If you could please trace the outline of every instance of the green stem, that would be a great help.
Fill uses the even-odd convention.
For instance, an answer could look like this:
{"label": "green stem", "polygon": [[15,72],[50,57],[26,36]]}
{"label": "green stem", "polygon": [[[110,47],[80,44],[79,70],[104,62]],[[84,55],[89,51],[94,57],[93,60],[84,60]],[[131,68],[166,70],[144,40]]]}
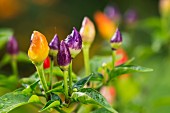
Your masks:
{"label": "green stem", "polygon": [[50,78],[49,76],[50,80],[50,89],[52,89],[52,81],[53,75],[53,71],[54,61],[52,56],[50,59],[50,76],[49,74]]}
{"label": "green stem", "polygon": [[112,51],[112,68],[114,71],[115,65],[116,55],[115,51]]}
{"label": "green stem", "polygon": [[12,56],[12,60],[11,65],[12,65],[13,73],[16,77],[17,79],[18,77],[18,70],[17,65],[16,56]]}
{"label": "green stem", "polygon": [[42,86],[45,92],[45,94],[48,90],[47,82],[46,81],[43,68],[43,63],[39,64],[35,64],[35,66],[37,70],[40,80]]}
{"label": "green stem", "polygon": [[71,95],[72,91],[72,62],[71,60],[69,67],[69,73],[68,71],[69,75],[69,95]]}
{"label": "green stem", "polygon": [[68,71],[64,70],[63,72],[64,76],[64,89],[65,93],[66,101],[68,100],[68,86],[67,81],[68,75]]}
{"label": "green stem", "polygon": [[83,53],[84,59],[85,69],[86,75],[87,77],[90,73],[90,69],[89,56],[89,50],[90,46],[86,45],[83,45]]}

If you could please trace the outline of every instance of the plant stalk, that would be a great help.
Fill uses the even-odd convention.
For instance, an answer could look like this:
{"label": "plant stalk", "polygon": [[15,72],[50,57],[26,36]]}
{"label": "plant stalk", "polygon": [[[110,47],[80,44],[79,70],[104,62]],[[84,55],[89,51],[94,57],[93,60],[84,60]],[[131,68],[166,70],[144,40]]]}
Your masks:
{"label": "plant stalk", "polygon": [[114,51],[112,51],[112,68],[114,71],[115,66],[116,54],[116,52]]}
{"label": "plant stalk", "polygon": [[17,79],[18,77],[18,69],[17,65],[16,56],[12,56],[12,60],[11,65],[12,65],[13,73],[16,77]]}
{"label": "plant stalk", "polygon": [[43,63],[39,64],[35,64],[35,66],[37,70],[40,80],[40,81],[45,92],[45,94],[48,90],[47,82],[46,81],[44,72],[43,67]]}
{"label": "plant stalk", "polygon": [[66,100],[67,102],[68,98],[68,86],[67,81],[68,75],[68,71],[64,70],[63,72],[64,76],[64,89]]}
{"label": "plant stalk", "polygon": [[53,75],[53,71],[54,61],[52,56],[50,59],[50,76],[49,74],[50,78],[49,76],[50,80],[50,87],[49,85],[50,88],[48,89],[52,89],[52,81]]}
{"label": "plant stalk", "polygon": [[84,58],[85,72],[85,73],[87,77],[90,73],[90,69],[89,56],[89,50],[90,46],[88,45],[83,45],[83,54]]}
{"label": "plant stalk", "polygon": [[72,91],[72,62],[71,60],[69,67],[69,73],[68,71],[69,75],[69,95],[71,95]]}

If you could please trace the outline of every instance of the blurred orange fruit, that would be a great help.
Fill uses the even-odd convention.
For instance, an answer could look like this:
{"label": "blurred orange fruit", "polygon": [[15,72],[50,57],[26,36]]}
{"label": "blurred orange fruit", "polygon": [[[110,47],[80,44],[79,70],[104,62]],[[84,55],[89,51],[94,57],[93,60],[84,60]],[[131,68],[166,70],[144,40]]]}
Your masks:
{"label": "blurred orange fruit", "polygon": [[97,25],[97,27],[99,31],[99,32],[102,36],[104,38],[108,40],[110,40],[114,33],[115,33],[117,26],[112,20],[107,17],[104,13],[100,12],[96,12],[94,15],[94,19]]}

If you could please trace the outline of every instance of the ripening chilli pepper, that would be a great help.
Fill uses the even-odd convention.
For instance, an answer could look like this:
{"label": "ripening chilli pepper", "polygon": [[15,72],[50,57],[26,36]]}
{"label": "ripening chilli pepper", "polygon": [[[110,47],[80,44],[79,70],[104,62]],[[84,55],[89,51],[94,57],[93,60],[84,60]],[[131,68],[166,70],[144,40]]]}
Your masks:
{"label": "ripening chilli pepper", "polygon": [[82,38],[83,43],[91,44],[93,41],[95,37],[96,31],[95,33],[95,28],[93,23],[88,17],[84,17],[80,31],[80,34]]}
{"label": "ripening chilli pepper", "polygon": [[90,70],[89,55],[89,49],[95,37],[96,31],[95,33],[95,28],[93,23],[88,17],[84,17],[80,31],[80,34],[82,38],[83,44],[82,43],[83,48],[83,52],[84,60],[86,75],[87,76],[91,73]]}
{"label": "ripening chilli pepper", "polygon": [[100,34],[102,35],[102,37],[108,40],[111,38],[109,37],[113,37],[111,36],[115,33],[117,26],[115,23],[116,22],[114,22],[102,12],[96,12],[94,16],[94,19],[95,21]]}
{"label": "ripening chilli pepper", "polygon": [[48,43],[45,36],[39,32],[37,31],[33,31],[33,33],[31,39],[31,43],[30,47],[28,51],[28,55],[30,59],[33,63],[42,63],[47,57],[49,52],[49,48]]}
{"label": "ripening chilli pepper", "polygon": [[79,33],[75,27],[73,27],[73,30],[71,34],[67,36],[68,37],[64,40],[65,42],[65,43],[69,49],[70,53],[72,58],[74,58],[81,52],[82,46],[82,39]]}
{"label": "ripening chilli pepper", "polygon": [[[40,80],[42,86],[44,91],[47,92],[48,90],[48,88],[46,80],[43,69],[43,62],[47,57],[49,53],[49,48],[48,43],[45,36],[39,32],[37,31],[33,31],[33,33],[31,37],[31,44],[28,51],[28,55],[30,59],[35,66],[37,70]],[[46,97],[48,96],[45,93]]]}
{"label": "ripening chilli pepper", "polygon": [[69,50],[67,46],[63,40],[62,40],[59,47],[59,51],[57,55],[57,60],[58,64],[62,70],[68,70],[69,65],[71,61],[71,55]]}
{"label": "ripening chilli pepper", "polygon": [[116,50],[121,46],[122,42],[122,37],[121,33],[117,27],[116,31],[112,37],[110,41],[110,42],[112,49],[112,50]]}
{"label": "ripening chilli pepper", "polygon": [[43,65],[44,69],[48,69],[50,66],[50,58],[48,57],[44,60]]}
{"label": "ripening chilli pepper", "polygon": [[14,36],[11,36],[7,44],[7,51],[10,55],[14,55],[18,54],[19,50],[18,48],[18,44]]}
{"label": "ripening chilli pepper", "polygon": [[55,34],[53,39],[51,41],[49,45],[50,49],[49,55],[54,57],[57,56],[59,48],[59,43],[60,45],[59,39],[57,35],[58,34]]}

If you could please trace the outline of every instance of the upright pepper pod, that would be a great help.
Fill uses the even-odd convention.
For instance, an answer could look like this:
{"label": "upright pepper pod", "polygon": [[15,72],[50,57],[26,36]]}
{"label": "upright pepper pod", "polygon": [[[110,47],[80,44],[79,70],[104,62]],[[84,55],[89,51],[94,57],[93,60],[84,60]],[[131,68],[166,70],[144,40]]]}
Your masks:
{"label": "upright pepper pod", "polygon": [[18,54],[19,49],[18,48],[18,44],[14,36],[11,36],[7,44],[7,51],[10,55],[14,55]]}
{"label": "upright pepper pod", "polygon": [[60,45],[59,39],[57,35],[58,34],[55,34],[53,39],[51,41],[49,45],[50,49],[50,53],[49,51],[50,56],[54,56],[53,57],[57,56],[59,48],[59,43]]}
{"label": "upright pepper pod", "polygon": [[49,53],[49,48],[48,43],[45,36],[39,32],[37,31],[33,31],[33,33],[31,39],[31,44],[28,51],[28,55],[30,59],[33,63],[42,63],[47,57]]}
{"label": "upright pepper pod", "polygon": [[112,49],[112,50],[116,50],[121,46],[122,42],[122,36],[118,28],[117,27],[116,31],[112,37],[110,41],[110,42]]}
{"label": "upright pepper pod", "polygon": [[63,40],[62,40],[59,47],[59,51],[57,57],[58,64],[62,70],[68,70],[69,65],[71,61],[71,55],[69,50],[67,46]]}
{"label": "upright pepper pod", "polygon": [[76,29],[77,28],[73,27],[73,30],[71,34],[67,36],[67,39],[66,37],[65,42],[68,47],[72,58],[74,58],[81,52],[82,46],[82,39],[79,33]]}

